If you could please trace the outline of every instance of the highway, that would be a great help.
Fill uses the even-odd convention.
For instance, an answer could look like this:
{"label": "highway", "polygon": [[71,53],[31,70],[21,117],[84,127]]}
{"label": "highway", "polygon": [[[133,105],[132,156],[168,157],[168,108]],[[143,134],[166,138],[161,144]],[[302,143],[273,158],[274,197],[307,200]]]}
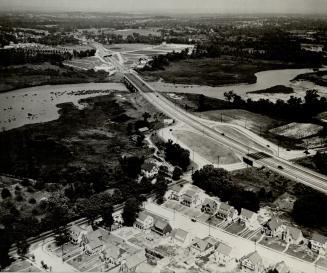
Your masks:
{"label": "highway", "polygon": [[[136,90],[152,104],[165,114],[176,120],[184,123],[196,130],[205,134],[212,139],[230,148],[234,151],[245,156],[248,154],[248,146],[238,139],[232,138],[215,130],[210,127],[201,119],[185,111],[177,106],[157,92],[135,72],[133,71],[124,74],[124,79],[134,86]],[[279,173],[284,176],[311,187],[327,194],[327,177],[323,175],[313,171],[272,154],[267,154],[260,150],[252,147],[251,150],[252,153],[259,153],[267,155],[255,160],[259,164]]]}

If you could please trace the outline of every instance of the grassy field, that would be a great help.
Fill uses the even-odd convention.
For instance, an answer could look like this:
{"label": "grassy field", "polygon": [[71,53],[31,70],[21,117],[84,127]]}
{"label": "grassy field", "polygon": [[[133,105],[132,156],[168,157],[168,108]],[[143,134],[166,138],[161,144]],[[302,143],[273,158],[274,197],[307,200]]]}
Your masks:
{"label": "grassy field", "polygon": [[227,56],[223,56],[220,58],[214,58],[192,59],[184,60],[176,62],[173,62],[163,70],[153,71],[143,71],[142,73],[144,77],[152,82],[161,78],[166,82],[173,83],[218,86],[227,84],[248,83],[256,83],[256,78],[255,73],[260,71],[274,69],[280,69],[289,67],[290,66],[284,63],[258,60],[242,60]]}
{"label": "grassy field", "polygon": [[219,155],[220,164],[230,164],[235,163],[240,161],[234,153],[226,147],[220,145],[213,141],[208,138],[193,132],[179,130],[173,132],[173,135],[180,141],[186,145],[192,150],[197,153],[204,158],[213,163],[217,163],[218,157]]}
{"label": "grassy field", "polygon": [[97,82],[106,82],[109,80],[108,73],[103,72],[85,71],[75,69],[68,67],[53,65],[47,63],[39,65],[24,65],[4,67],[0,67],[0,92],[4,92],[21,88],[29,87],[48,84],[67,84],[74,83]]}

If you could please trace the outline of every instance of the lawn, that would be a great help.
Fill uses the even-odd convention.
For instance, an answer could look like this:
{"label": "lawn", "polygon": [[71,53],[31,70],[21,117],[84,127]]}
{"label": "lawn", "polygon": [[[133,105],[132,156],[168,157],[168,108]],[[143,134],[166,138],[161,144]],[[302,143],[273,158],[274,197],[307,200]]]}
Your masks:
{"label": "lawn", "polygon": [[39,272],[40,270],[32,265],[33,264],[28,261],[24,260],[18,260],[14,262],[11,265],[2,271],[6,272],[16,272],[20,271],[27,272]]}
{"label": "lawn", "polygon": [[287,68],[289,65],[274,61],[250,60],[242,60],[229,56],[222,56],[219,58],[213,58],[191,59],[183,60],[175,62],[171,62],[164,70],[154,71],[142,71],[142,74],[147,78],[153,81],[161,78],[166,82],[173,83],[218,86],[227,84],[248,83],[256,83],[256,78],[255,73],[264,70]]}
{"label": "lawn", "polygon": [[218,158],[219,156],[219,164],[231,164],[236,163],[240,161],[236,155],[232,151],[226,147],[219,144],[207,137],[199,134],[188,131],[180,130],[176,130],[172,133],[178,140],[182,142],[192,150],[210,162],[217,163]]}
{"label": "lawn", "polygon": [[320,266],[327,268],[327,258],[325,257],[326,258],[321,258],[317,261],[317,265]]}
{"label": "lawn", "polygon": [[299,246],[295,245],[290,245],[286,253],[301,259],[311,262],[315,261],[318,255],[310,250],[304,245]]}
{"label": "lawn", "polygon": [[274,249],[278,251],[283,251],[285,249],[286,245],[286,243],[276,238],[270,237],[265,237],[260,241],[260,245],[261,244],[270,248]]}
{"label": "lawn", "polygon": [[232,224],[226,227],[225,230],[228,232],[235,234],[237,234],[244,229],[244,226],[241,225],[237,223],[232,223]]}

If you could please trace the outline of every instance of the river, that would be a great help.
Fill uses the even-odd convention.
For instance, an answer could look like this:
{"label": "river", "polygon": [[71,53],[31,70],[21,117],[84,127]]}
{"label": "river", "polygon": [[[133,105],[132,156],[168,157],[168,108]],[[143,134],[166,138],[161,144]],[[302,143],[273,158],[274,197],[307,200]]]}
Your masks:
{"label": "river", "polygon": [[[127,91],[124,85],[120,83],[82,83],[84,84],[49,85],[20,89],[4,93],[0,93],[0,130],[6,130],[19,127],[28,124],[50,121],[58,118],[58,109],[56,105],[60,103],[71,102],[80,108],[84,106],[78,103],[79,99],[111,93],[112,90]],[[247,94],[248,91],[254,91],[268,88],[277,85],[283,85],[292,87],[296,93],[291,95],[304,97],[306,89],[318,89],[321,95],[327,96],[327,88],[303,81],[291,82],[297,75],[304,73],[312,72],[312,69],[285,69],[281,70],[274,70],[264,71],[256,73],[257,79],[257,83],[253,84],[243,84],[215,87],[191,85],[179,85],[160,82],[151,83],[154,88],[159,91],[166,92],[194,93],[203,94],[211,97],[223,99],[223,92],[232,90],[236,93],[245,97],[251,97],[252,99],[267,98],[274,100],[279,98],[287,100],[291,94]],[[98,90],[97,92],[85,93],[79,92],[83,90]]]}
{"label": "river", "polygon": [[[151,83],[154,88],[159,91],[164,92],[192,93],[197,94],[202,94],[213,98],[224,99],[224,92],[232,90],[236,93],[246,98],[248,97],[253,99],[268,98],[274,101],[278,99],[282,99],[287,100],[291,94],[248,94],[247,92],[260,90],[272,87],[278,85],[282,85],[292,87],[295,93],[291,95],[299,97],[303,97],[307,89],[317,89],[322,96],[327,96],[327,88],[325,87],[319,86],[313,83],[305,81],[301,81],[291,82],[297,75],[312,72],[312,69],[283,69],[281,70],[274,70],[262,71],[255,74],[257,78],[257,82],[253,84],[243,84],[227,85],[215,87],[209,86],[190,85],[178,84],[173,84],[162,82],[155,82]],[[322,70],[326,70],[327,68],[323,68]]]}
{"label": "river", "polygon": [[[59,117],[57,104],[71,102],[81,109],[84,105],[77,103],[80,99],[97,96],[108,94],[114,90],[121,91],[127,91],[126,87],[120,83],[83,83],[81,84],[49,85],[20,89],[3,93],[0,93],[0,130],[6,130],[16,128],[28,124],[45,122],[57,119]],[[82,92],[91,90],[93,92]]]}

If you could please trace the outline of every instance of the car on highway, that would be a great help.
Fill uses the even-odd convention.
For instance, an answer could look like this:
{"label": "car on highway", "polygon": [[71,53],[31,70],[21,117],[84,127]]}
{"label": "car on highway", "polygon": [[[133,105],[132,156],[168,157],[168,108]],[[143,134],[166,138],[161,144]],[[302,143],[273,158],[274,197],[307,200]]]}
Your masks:
{"label": "car on highway", "polygon": [[285,169],[281,166],[279,165],[278,165],[277,168],[281,170]]}
{"label": "car on highway", "polygon": [[196,222],[198,221],[194,218],[192,218],[191,220],[192,222]]}

